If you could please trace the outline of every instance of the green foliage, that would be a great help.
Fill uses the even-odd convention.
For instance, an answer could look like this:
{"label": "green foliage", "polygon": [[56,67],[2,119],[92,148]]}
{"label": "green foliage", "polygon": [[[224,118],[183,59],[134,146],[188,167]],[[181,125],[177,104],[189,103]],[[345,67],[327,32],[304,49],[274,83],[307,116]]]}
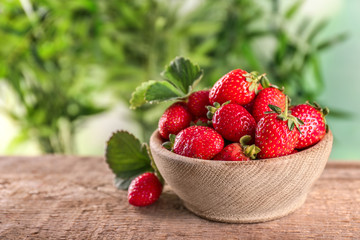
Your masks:
{"label": "green foliage", "polygon": [[95,56],[97,51],[93,46],[97,44],[96,22],[91,15],[97,10],[92,1],[84,1],[67,5],[69,11],[60,11],[64,7],[56,1],[50,1],[42,0],[31,6],[21,5],[21,1],[9,1],[1,3],[2,13],[0,17],[0,76],[17,99],[17,107],[8,106],[3,110],[21,126],[22,130],[16,141],[22,140],[33,139],[37,141],[44,152],[52,153],[56,152],[69,153],[74,152],[73,138],[76,126],[81,118],[99,113],[106,109],[92,101],[96,91],[102,88],[102,78],[104,73]]}
{"label": "green foliage", "polygon": [[[305,99],[313,101],[325,85],[322,75],[320,54],[344,39],[344,33],[321,41],[320,37],[327,24],[327,20],[313,25],[313,19],[305,18],[298,21],[303,1],[299,0],[293,2],[287,9],[280,11],[280,2],[273,0],[266,5],[258,1],[246,0],[214,1],[197,1],[135,0],[131,1],[115,0],[100,1],[90,0],[68,1],[47,0],[33,1],[29,0],[30,6],[22,6],[20,1],[5,1],[0,3],[0,76],[17,98],[19,108],[8,106],[5,110],[23,129],[16,142],[31,138],[36,140],[45,152],[73,152],[72,138],[83,118],[103,111],[111,105],[100,106],[96,101],[106,94],[112,94],[125,103],[131,98],[131,106],[135,108],[134,119],[143,129],[142,139],[147,139],[156,127],[158,118],[166,106],[142,105],[146,102],[159,101],[171,97],[175,99],[192,91],[176,84],[176,62],[169,67],[165,77],[168,81],[160,81],[146,82],[150,79],[159,79],[159,73],[170,60],[177,56],[185,56],[197,62],[204,70],[206,76],[196,88],[209,87],[223,75],[232,69],[241,68],[250,71],[266,72],[270,80],[280,86],[284,85],[288,94],[293,98],[293,102],[301,102]],[[196,66],[190,66],[188,74],[193,72],[192,82],[201,75]],[[163,99],[154,99],[154,92],[164,91]],[[136,94],[130,95],[136,89]]]}
{"label": "green foliage", "polygon": [[106,153],[106,161],[111,169],[115,175],[115,185],[120,189],[127,189],[132,179],[144,172],[153,171],[151,165],[151,158],[149,155],[149,148],[147,144],[141,144],[139,140],[129,133],[124,131],[119,131],[114,133],[110,139],[107,144]]}
{"label": "green foliage", "polygon": [[321,65],[319,61],[320,53],[324,50],[346,39],[346,34],[341,34],[322,41],[317,40],[327,25],[328,20],[321,20],[315,24],[311,24],[311,19],[305,17],[299,20],[299,24],[295,24],[296,17],[304,1],[302,0],[295,1],[290,7],[283,12],[279,12],[278,1],[273,0],[274,9],[272,13],[273,16],[279,16],[279,22],[273,21],[270,36],[275,39],[277,43],[273,54],[265,65],[266,71],[279,86],[284,86],[287,92],[291,97],[294,103],[300,103],[307,100],[314,101],[324,88],[325,84],[322,74]]}

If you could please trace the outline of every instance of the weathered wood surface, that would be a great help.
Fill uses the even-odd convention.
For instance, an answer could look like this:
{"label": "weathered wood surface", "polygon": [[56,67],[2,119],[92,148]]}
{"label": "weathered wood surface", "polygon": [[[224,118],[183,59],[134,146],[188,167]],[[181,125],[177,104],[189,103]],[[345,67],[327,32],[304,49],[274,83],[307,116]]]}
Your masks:
{"label": "weathered wood surface", "polygon": [[257,224],[229,224],[213,222],[202,219],[192,214],[183,207],[178,197],[167,187],[158,202],[151,206],[143,208],[136,208],[127,203],[126,192],[115,189],[112,184],[113,176],[102,158],[87,157],[42,156],[44,157],[0,157],[0,239],[300,239],[304,238],[323,239],[360,239],[360,163],[329,163],[320,179],[316,183],[303,206],[294,213],[278,220]]}

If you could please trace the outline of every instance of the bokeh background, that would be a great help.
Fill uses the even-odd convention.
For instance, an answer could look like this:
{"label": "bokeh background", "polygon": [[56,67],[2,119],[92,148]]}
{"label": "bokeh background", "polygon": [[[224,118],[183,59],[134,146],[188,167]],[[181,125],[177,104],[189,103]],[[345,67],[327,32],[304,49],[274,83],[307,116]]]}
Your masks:
{"label": "bokeh background", "polygon": [[251,71],[266,72],[271,81],[285,88],[295,104],[306,100],[315,101],[330,108],[331,112],[327,119],[335,137],[331,160],[360,160],[360,130],[358,126],[360,114],[360,83],[358,74],[360,67],[360,17],[358,13],[360,2],[356,0],[338,0],[268,1],[236,0],[221,1],[189,0],[185,1],[175,0],[109,0],[105,1],[87,0],[60,1],[56,0],[1,0],[0,8],[0,155],[35,155],[49,153],[59,153],[83,155],[103,155],[106,141],[115,130],[122,129],[128,130],[144,141],[148,141],[149,136],[156,127],[159,116],[169,104],[147,105],[135,110],[129,110],[129,101],[131,94],[140,83],[152,79],[159,79],[164,66],[177,56],[184,56],[199,64],[206,71],[199,89],[209,87],[224,74],[233,69],[241,68]]}

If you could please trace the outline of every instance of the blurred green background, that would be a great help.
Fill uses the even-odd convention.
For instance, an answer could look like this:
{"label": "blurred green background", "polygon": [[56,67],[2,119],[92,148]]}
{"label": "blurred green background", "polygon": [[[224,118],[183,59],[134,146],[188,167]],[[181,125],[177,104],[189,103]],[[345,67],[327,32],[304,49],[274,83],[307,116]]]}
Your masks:
{"label": "blurred green background", "polygon": [[224,74],[236,67],[252,71],[266,72],[271,81],[284,86],[295,104],[309,100],[318,102],[332,111],[327,120],[335,136],[331,160],[360,160],[360,131],[357,125],[360,114],[360,84],[357,73],[360,68],[360,29],[357,25],[360,21],[357,11],[360,7],[360,2],[356,0],[259,1],[243,0],[216,1],[194,0],[181,1],[151,0],[109,0],[105,1],[87,0],[62,1],[52,0],[3,0],[0,5],[0,123],[2,136],[0,140],[0,153],[4,155],[32,155],[48,153],[59,153],[85,155],[103,155],[106,141],[114,130],[124,129],[133,133],[145,142],[156,127],[158,119],[168,104],[148,105],[134,111],[128,108],[131,94],[139,84],[150,79],[159,79],[164,66],[177,56],[184,56],[201,65],[205,72],[199,89],[209,87]]}

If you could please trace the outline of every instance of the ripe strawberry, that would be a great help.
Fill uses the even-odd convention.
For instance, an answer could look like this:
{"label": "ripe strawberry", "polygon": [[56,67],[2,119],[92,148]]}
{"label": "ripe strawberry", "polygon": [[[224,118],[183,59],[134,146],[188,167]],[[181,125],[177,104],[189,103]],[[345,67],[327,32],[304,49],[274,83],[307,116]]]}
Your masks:
{"label": "ripe strawberry", "polygon": [[174,140],[173,147],[173,152],[180,155],[194,158],[207,159],[211,159],[223,149],[224,145],[224,141],[220,134],[211,128],[203,126],[192,126],[183,130],[178,134]]}
{"label": "ripe strawberry", "polygon": [[161,117],[158,124],[159,132],[162,138],[166,140],[169,139],[169,134],[175,134],[179,133],[182,129],[184,129],[189,126],[192,119],[192,116],[188,110],[186,104],[183,102],[178,102],[173,104],[167,109],[165,111]]}
{"label": "ripe strawberry", "polygon": [[284,93],[280,90],[276,88],[272,87],[270,87],[262,90],[255,98],[253,107],[252,114],[256,122],[260,122],[258,121],[267,114],[264,113],[271,110],[268,106],[269,104],[274,105],[280,107],[283,112],[285,109],[285,103],[286,97]]}
{"label": "ripe strawberry", "polygon": [[130,184],[128,190],[128,201],[131,205],[138,206],[147,206],[155,202],[160,197],[163,187],[162,183],[160,181],[154,173],[147,172],[135,178]]}
{"label": "ripe strawberry", "polygon": [[239,142],[240,138],[245,135],[250,135],[254,140],[256,123],[254,119],[249,112],[247,112],[245,108],[239,105],[235,104],[224,104],[221,106],[215,102],[214,107],[208,107],[210,113],[208,117],[211,117],[211,114],[213,114],[212,121],[213,126],[216,131],[221,134],[222,137],[230,141],[235,142]]}
{"label": "ripe strawberry", "polygon": [[230,144],[223,148],[221,152],[216,155],[213,159],[214,160],[235,161],[247,161],[251,159],[256,159],[256,155],[260,152],[260,148],[256,147],[255,145],[251,145],[251,146],[246,145],[251,139],[250,135],[245,135],[240,139],[240,143],[234,143]]}
{"label": "ripe strawberry", "polygon": [[296,149],[295,149],[289,154],[296,154],[294,153],[300,152]]}
{"label": "ripe strawberry", "polygon": [[250,113],[252,113],[254,104],[256,97],[252,100],[252,101],[244,105],[241,105]]}
{"label": "ripe strawberry", "polygon": [[326,134],[327,128],[325,117],[329,112],[329,109],[327,108],[322,109],[318,104],[314,103],[314,107],[309,104],[303,104],[295,106],[291,109],[293,116],[297,117],[303,121],[305,125],[301,125],[300,128],[302,134],[299,139],[299,141],[296,148],[301,149],[311,146],[320,141]]}
{"label": "ripe strawberry", "polygon": [[[301,123],[302,125],[302,121],[288,113],[287,98],[286,101],[286,106],[284,111],[282,113],[280,108],[276,106],[270,105],[268,106],[276,113],[271,113],[260,119],[258,123],[256,128],[255,139],[255,143],[261,150],[257,157],[264,159],[264,158],[269,158],[278,157],[290,154],[295,148],[298,142],[299,136],[300,134],[298,130]],[[295,125],[297,127],[294,129]]]}
{"label": "ripe strawberry", "polygon": [[188,108],[191,114],[196,117],[206,117],[207,111],[206,106],[210,105],[209,102],[209,90],[202,90],[193,93],[189,96],[187,106],[188,104]]}
{"label": "ripe strawberry", "polygon": [[226,74],[220,79],[216,82],[210,91],[209,98],[210,104],[212,105],[216,102],[222,104],[230,100],[234,104],[244,105],[252,101],[255,97],[255,91],[257,91],[259,84],[265,76],[264,74],[259,76],[257,72],[248,73],[245,71],[240,69],[236,69]]}

